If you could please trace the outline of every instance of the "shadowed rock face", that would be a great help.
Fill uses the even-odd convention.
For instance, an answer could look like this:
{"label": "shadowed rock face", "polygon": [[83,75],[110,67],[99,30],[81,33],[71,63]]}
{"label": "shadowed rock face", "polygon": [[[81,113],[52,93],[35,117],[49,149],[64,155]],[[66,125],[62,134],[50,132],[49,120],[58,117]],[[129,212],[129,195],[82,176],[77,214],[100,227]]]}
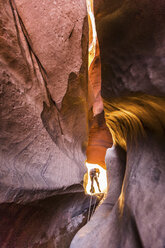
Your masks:
{"label": "shadowed rock face", "polygon": [[84,196],[82,192],[77,193],[69,193],[61,195],[57,195],[46,199],[25,204],[25,205],[13,203],[5,203],[1,204],[0,209],[1,224],[0,225],[1,233],[0,242],[3,248],[4,247],[68,247],[69,244],[74,235],[81,226],[85,224],[86,220],[86,212],[88,207],[87,200]]}
{"label": "shadowed rock face", "polygon": [[1,146],[0,153],[0,213],[1,217],[0,232],[0,247],[22,248],[33,247],[68,247],[74,234],[86,220],[87,207],[89,203],[88,198],[83,194],[82,181],[85,170],[83,165],[85,158],[84,152],[87,133],[87,48],[88,36],[86,6],[85,0],[79,1],[41,1],[1,1],[0,6],[0,37],[0,78],[1,82],[0,93],[1,114],[0,129],[0,142]]}
{"label": "shadowed rock face", "polygon": [[[164,165],[165,155],[164,150],[165,144],[163,134],[159,141],[152,131],[146,130],[146,139],[138,137],[138,143],[130,142],[130,137],[128,136],[126,153],[117,146],[112,148],[107,151],[106,159],[109,187],[107,197],[100,207],[98,207],[90,222],[81,229],[74,238],[71,244],[71,248],[83,247],[92,248],[98,248],[102,247],[107,248],[164,248],[165,244],[164,233],[165,233],[164,214],[165,205],[164,190],[165,184],[164,180],[165,176],[165,170]],[[160,96],[164,96],[165,92],[165,87],[164,83],[165,77],[164,65],[165,45],[165,14],[164,16],[165,5],[164,1],[122,1],[95,0],[95,10],[96,24],[100,48],[102,83],[102,96],[108,101],[118,97],[127,96],[131,96],[131,93],[143,93]]]}
{"label": "shadowed rock face", "polygon": [[165,17],[164,13],[165,5],[164,1],[146,0],[148,1],[121,1],[95,0],[95,11],[96,25],[99,43],[102,69],[102,97],[107,98],[117,96],[126,95],[133,92],[144,92],[150,94],[164,94],[165,92],[164,82],[165,74],[164,67],[165,63],[164,59],[165,53],[165,48],[164,44],[165,40]]}

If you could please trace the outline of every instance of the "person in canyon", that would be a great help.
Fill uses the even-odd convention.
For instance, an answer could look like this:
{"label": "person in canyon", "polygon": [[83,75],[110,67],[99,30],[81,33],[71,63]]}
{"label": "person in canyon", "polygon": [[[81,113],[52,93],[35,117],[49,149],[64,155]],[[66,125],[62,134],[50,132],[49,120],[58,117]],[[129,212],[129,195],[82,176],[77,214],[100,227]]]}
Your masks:
{"label": "person in canyon", "polygon": [[[100,50],[94,22],[94,13],[93,6],[89,0],[88,3],[89,38],[89,69],[88,73],[89,83],[88,89],[89,93],[89,108],[91,108],[93,117],[89,125],[89,134],[88,143],[86,151],[86,158],[87,156],[86,164],[89,172],[94,166],[94,164],[97,165],[104,170],[106,170],[105,158],[107,149],[113,146],[119,146],[126,152],[128,142],[135,146],[140,138],[145,140],[148,134],[152,133],[157,141],[164,135],[165,119],[165,101],[164,96],[159,93],[153,94],[149,94],[143,90],[132,92],[127,90],[118,96],[112,95],[110,98],[107,92],[111,89],[106,79],[101,77],[101,71],[105,71],[105,67],[107,63],[104,66],[103,70],[101,70],[101,65]],[[106,53],[102,60],[108,61],[109,55]],[[109,68],[106,74],[110,73]],[[88,179],[85,176],[84,181]],[[83,186],[86,187],[86,181]],[[90,178],[89,173],[88,174],[88,178]]]}

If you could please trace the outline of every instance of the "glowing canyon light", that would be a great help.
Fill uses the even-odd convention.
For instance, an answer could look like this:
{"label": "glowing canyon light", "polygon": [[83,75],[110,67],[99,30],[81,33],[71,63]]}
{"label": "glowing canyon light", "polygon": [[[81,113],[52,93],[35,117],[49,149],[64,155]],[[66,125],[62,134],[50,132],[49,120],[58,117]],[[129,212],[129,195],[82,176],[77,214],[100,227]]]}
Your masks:
{"label": "glowing canyon light", "polygon": [[89,68],[95,56],[96,52],[97,35],[96,30],[94,14],[93,5],[93,0],[86,0],[87,6],[88,16],[89,32],[89,46],[88,53],[89,51],[88,56],[88,68]]}
{"label": "glowing canyon light", "polygon": [[[89,163],[86,162],[87,171],[88,175],[87,178],[86,193],[90,195],[100,194],[103,193],[107,193],[107,174],[106,170],[102,168],[102,167],[97,164],[93,164]],[[99,176],[97,178],[99,184],[99,188],[95,180],[93,182],[94,191],[92,194],[91,189],[92,184],[90,172],[92,169],[98,169],[99,171]]]}
{"label": "glowing canyon light", "polygon": [[[95,22],[94,11],[93,0],[86,0],[88,16],[89,38],[88,59],[88,85],[89,99],[93,99],[96,99],[90,104],[89,102],[89,106],[94,105],[93,106],[93,113],[96,114],[96,112],[103,108],[103,103],[102,103],[100,91],[101,91],[101,63],[96,65],[95,67],[95,62],[96,58],[100,58],[100,52],[98,42]],[[107,191],[107,175],[106,170],[97,164],[93,164],[89,163],[86,162],[87,172],[87,174],[84,180],[84,187],[87,194],[93,195],[97,194],[106,193]],[[95,73],[93,74],[93,65],[94,67]],[[95,74],[97,76],[93,77],[93,75]],[[91,98],[91,94],[92,95],[94,96]]]}

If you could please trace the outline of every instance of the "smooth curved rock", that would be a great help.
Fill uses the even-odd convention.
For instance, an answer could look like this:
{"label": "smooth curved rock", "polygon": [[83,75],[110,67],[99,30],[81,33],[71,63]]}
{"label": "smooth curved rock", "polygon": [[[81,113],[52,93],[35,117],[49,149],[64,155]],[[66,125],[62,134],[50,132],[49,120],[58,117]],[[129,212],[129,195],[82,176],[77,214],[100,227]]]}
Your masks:
{"label": "smooth curved rock", "polygon": [[[123,155],[116,152],[117,147],[107,151],[107,160],[106,160],[110,186],[107,197],[97,209],[90,222],[85,225],[75,236],[71,244],[71,248],[83,247],[92,248],[98,248],[102,247],[107,248],[164,248],[165,243],[164,236],[165,231],[164,216],[165,203],[164,192],[165,182],[164,184],[165,173],[164,162],[165,158],[164,147],[165,147],[164,136],[158,138],[154,133],[154,128],[149,131],[145,125],[146,138],[138,138],[138,142],[130,142],[131,132],[128,131],[126,161],[120,159]],[[120,99],[124,96],[138,95],[138,93],[165,97],[165,84],[164,58],[165,52],[164,46],[165,40],[165,17],[164,13],[165,3],[161,1],[131,1],[95,0],[95,11],[96,25],[100,49],[101,63],[102,87],[102,97],[113,104],[113,98]],[[135,107],[132,102],[130,100],[130,106]],[[165,128],[162,121],[163,131]],[[145,104],[140,105],[145,108]],[[114,111],[119,109],[112,108]],[[153,124],[155,120],[153,116]]]}
{"label": "smooth curved rock", "polygon": [[[72,65],[72,71],[63,71],[63,75],[67,76],[65,91],[61,100],[61,108],[58,108],[56,102],[48,88],[48,81],[50,81],[49,70],[42,65],[42,60],[40,60],[40,53],[37,54],[33,45],[36,41],[27,33],[33,32],[28,28],[32,21],[34,25],[41,25],[43,31],[48,32],[47,27],[42,26],[38,21],[34,22],[31,16],[27,17],[21,16],[34,7],[33,4],[38,8],[32,10],[38,12],[39,5],[43,6],[41,10],[46,12],[43,18],[49,17],[49,7],[45,11],[44,2],[19,2],[18,8],[15,6],[14,1],[10,1],[10,5],[2,1],[1,6],[1,14],[3,25],[1,43],[1,114],[1,146],[2,160],[1,169],[3,173],[1,176],[1,183],[9,187],[22,188],[29,190],[35,187],[38,189],[60,189],[63,187],[68,187],[81,182],[84,171],[83,163],[85,158],[83,148],[86,140],[87,104],[86,92],[87,66],[87,39],[86,20],[79,23],[77,32],[81,29],[79,33],[80,39],[76,41],[80,47],[74,47],[72,51],[69,45],[64,53],[75,52],[76,61],[80,64],[79,71],[76,71],[77,64]],[[85,1],[81,1],[81,5],[76,5],[76,1],[67,5],[64,0],[63,5],[66,4],[66,11],[73,7],[82,11],[82,21],[86,16],[86,8]],[[60,33],[60,26],[58,32],[52,31],[53,37],[47,35],[47,39],[53,40],[54,44],[53,51],[59,50],[56,46],[57,34]],[[35,39],[38,39],[38,50],[44,41],[40,39],[40,31],[38,34],[36,29],[34,35]],[[45,40],[45,49],[43,52],[52,47]],[[73,9],[75,15],[79,16],[79,12]],[[7,197],[1,201],[14,200]],[[63,6],[59,5],[59,9],[62,11]],[[52,66],[55,60],[52,58],[52,62]],[[57,89],[57,95],[61,91]],[[77,56],[76,50],[80,54]],[[45,52],[45,61],[47,57]],[[26,27],[28,21],[30,23]],[[42,15],[39,15],[41,20]],[[26,21],[24,24],[24,17]],[[68,65],[70,68],[70,61]]]}
{"label": "smooth curved rock", "polygon": [[[106,159],[107,171],[108,175],[108,193],[106,197],[101,204],[96,210],[90,221],[77,233],[71,244],[70,248],[76,248],[79,243],[79,247],[83,247],[86,246],[87,248],[98,247],[109,247],[108,236],[113,233],[110,233],[113,227],[113,230],[118,229],[118,221],[116,218],[117,210],[113,210],[117,207],[117,201],[121,191],[124,176],[125,168],[125,152],[119,148],[112,147],[107,150]],[[114,242],[117,242],[116,237],[113,232]],[[111,227],[110,223],[111,221]]]}
{"label": "smooth curved rock", "polygon": [[0,94],[1,113],[0,130],[0,159],[1,163],[0,170],[0,213],[1,217],[0,232],[0,246],[4,248],[51,247],[68,247],[74,234],[86,220],[89,200],[83,193],[82,181],[85,170],[84,164],[87,133],[87,54],[88,35],[86,5],[85,0],[77,1],[34,1],[2,1],[0,5],[0,77],[1,81]]}
{"label": "smooth curved rock", "polygon": [[[97,209],[90,222],[85,225],[76,235],[73,240],[70,247],[74,248],[78,247],[97,248],[103,247],[108,248],[110,247],[115,248],[119,247],[124,248],[139,247],[164,248],[164,231],[165,233],[164,217],[165,201],[163,195],[165,185],[164,180],[165,175],[164,162],[165,157],[164,150],[164,142],[160,143],[156,143],[151,137],[146,144],[142,141],[138,147],[136,148],[129,147],[127,154],[126,164],[123,151],[116,151],[116,148],[108,149],[106,159],[108,174],[108,181],[110,182],[108,196],[99,208]],[[124,173],[125,167],[126,168],[125,175]]]}
{"label": "smooth curved rock", "polygon": [[[87,48],[88,36],[86,6],[85,0],[78,1],[64,0],[46,1],[2,0],[0,4],[0,14],[1,18],[0,27],[0,77],[1,81],[0,92],[1,115],[0,128],[0,142],[1,146],[0,157],[1,164],[0,169],[0,246],[4,248],[45,248],[50,247],[67,248],[76,232],[86,223],[89,205],[89,197],[85,196],[81,185],[84,172],[85,149],[87,137],[87,112],[88,106],[87,91]],[[138,146],[130,146],[128,142],[127,161],[123,151],[114,149],[108,151],[107,164],[110,180],[109,193],[106,199],[85,227],[80,230],[73,240],[71,247],[126,248],[138,247],[163,248],[165,228],[164,223],[164,210],[165,206],[164,197],[164,141],[156,141],[151,133],[149,139],[139,141]],[[95,0],[96,23],[101,54],[102,76],[102,97],[109,98],[139,92],[150,94],[163,95],[165,91],[164,82],[164,47],[165,27],[164,2],[160,0],[135,1]]]}

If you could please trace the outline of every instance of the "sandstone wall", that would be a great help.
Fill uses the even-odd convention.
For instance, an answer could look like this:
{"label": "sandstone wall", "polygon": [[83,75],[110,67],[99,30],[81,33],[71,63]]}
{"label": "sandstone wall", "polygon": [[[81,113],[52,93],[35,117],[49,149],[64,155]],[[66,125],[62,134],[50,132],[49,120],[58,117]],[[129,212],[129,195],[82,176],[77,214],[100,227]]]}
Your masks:
{"label": "sandstone wall", "polygon": [[0,3],[0,14],[1,18],[0,29],[0,77],[1,81],[0,102],[1,106],[0,137],[1,150],[0,154],[0,213],[1,217],[0,230],[0,246],[17,248],[38,247],[67,247],[75,231],[85,220],[88,199],[83,195],[82,181],[85,170],[84,163],[87,134],[87,52],[88,34],[86,4],[85,0],[75,1],[62,0],[50,1],[39,0],[31,1],[2,1]]}
{"label": "sandstone wall", "polygon": [[[152,115],[151,121],[154,123],[153,128],[148,128],[144,125],[146,137],[140,137],[134,142],[131,141],[131,128],[127,130],[126,153],[120,147],[114,147],[108,150],[106,159],[109,187],[107,197],[103,203],[97,210],[89,223],[80,230],[76,235],[71,244],[70,248],[84,247],[91,248],[93,247],[98,248],[102,247],[107,248],[163,248],[165,228],[164,219],[165,199],[164,194],[165,182],[164,184],[165,172],[164,164],[165,156],[164,150],[165,144],[165,132],[158,138],[154,131],[154,126],[158,123],[162,123],[162,130],[165,130],[164,124],[165,106],[159,106],[160,115],[158,119],[155,117],[149,103],[148,113]],[[123,96],[128,96],[142,94],[146,94],[165,98],[165,62],[164,58],[165,54],[165,14],[164,16],[165,5],[164,1],[148,0],[140,1],[132,0],[128,1],[104,0],[95,0],[95,11],[96,25],[100,50],[101,62],[102,92],[102,96],[113,105],[113,100],[122,99]],[[137,108],[130,99],[129,106],[135,109]],[[145,104],[141,103],[141,110],[147,108]],[[117,112],[121,109],[117,108],[112,109]],[[120,115],[116,121],[120,122]],[[131,119],[128,118],[132,126]]]}

